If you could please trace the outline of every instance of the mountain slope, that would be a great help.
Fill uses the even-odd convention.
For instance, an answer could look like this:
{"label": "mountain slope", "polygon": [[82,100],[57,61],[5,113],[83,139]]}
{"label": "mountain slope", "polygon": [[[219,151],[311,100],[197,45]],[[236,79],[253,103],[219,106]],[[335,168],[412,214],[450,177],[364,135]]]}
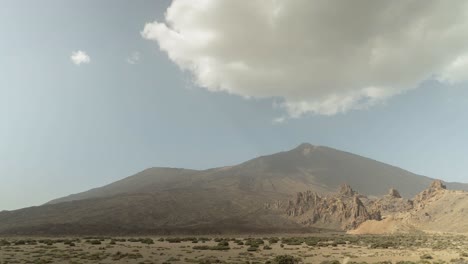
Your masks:
{"label": "mountain slope", "polygon": [[[266,209],[264,204],[270,204],[275,201],[287,201],[299,192],[311,191],[321,194],[327,194],[336,190],[341,184],[346,183],[359,193],[369,195],[384,195],[390,187],[398,189],[403,197],[410,197],[423,190],[433,180],[380,162],[349,153],[325,147],[302,144],[292,150],[256,158],[235,166],[224,167],[205,170],[193,170],[169,168],[151,168],[124,179],[105,186],[54,200],[42,206],[0,213],[0,233],[19,234],[92,234],[96,233],[119,234],[144,233],[175,233],[180,232],[195,233],[212,232],[289,231],[318,227],[317,225],[303,225],[273,210]],[[451,188],[468,190],[467,184],[453,183]]]}
{"label": "mountain slope", "polygon": [[[399,190],[402,196],[409,198],[415,195],[421,191],[434,180],[428,177],[417,175],[396,167],[354,154],[330,148],[304,143],[291,150],[253,159],[238,165],[234,166],[211,169],[203,171],[171,168],[151,168],[124,179],[100,188],[54,200],[51,203],[102,197],[106,197],[118,194],[131,193],[148,193],[180,188],[195,189],[211,188],[276,193],[290,195],[294,195],[298,192],[309,190],[324,193],[335,191],[341,184],[348,183],[357,191],[369,195],[384,195],[391,187]],[[468,184],[454,183],[446,183],[452,189],[468,190]]]}

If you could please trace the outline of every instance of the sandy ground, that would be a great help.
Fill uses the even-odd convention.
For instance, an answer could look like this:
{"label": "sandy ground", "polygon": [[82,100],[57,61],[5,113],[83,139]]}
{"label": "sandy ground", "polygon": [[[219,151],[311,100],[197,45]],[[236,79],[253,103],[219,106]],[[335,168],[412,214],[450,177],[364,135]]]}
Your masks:
{"label": "sandy ground", "polygon": [[[290,255],[301,258],[301,263],[320,263],[326,260],[330,261],[336,260],[342,263],[362,262],[373,263],[384,261],[390,261],[394,263],[405,261],[422,262],[422,256],[426,255],[425,259],[426,263],[433,263],[454,262],[463,263],[463,257],[468,258],[468,240],[466,236],[443,235],[430,235],[404,239],[410,243],[403,246],[395,246],[388,248],[372,248],[379,243],[392,242],[401,240],[401,237],[393,236],[386,236],[378,237],[378,243],[370,242],[369,237],[345,236],[339,238],[347,243],[339,244],[334,243],[335,237],[325,238],[317,245],[309,246],[304,243],[297,245],[287,245],[284,240],[271,244],[266,238],[263,244],[259,246],[257,251],[248,251],[249,245],[237,245],[238,241],[246,242],[245,238],[236,238],[236,242],[230,238],[228,250],[197,250],[192,248],[196,246],[215,246],[219,244],[212,237],[210,241],[194,243],[190,241],[185,241],[178,243],[171,243],[167,241],[158,241],[158,237],[152,237],[154,244],[145,244],[140,241],[132,242],[128,241],[114,240],[110,238],[66,238],[70,241],[63,241],[64,238],[35,238],[31,239],[23,238],[0,238],[0,263],[145,263],[264,263],[269,260],[273,260],[278,255]],[[353,237],[353,242],[346,241],[348,237]],[[264,249],[264,245],[269,245],[272,249]],[[372,237],[372,242],[377,238]],[[73,244],[69,246],[71,239]]]}

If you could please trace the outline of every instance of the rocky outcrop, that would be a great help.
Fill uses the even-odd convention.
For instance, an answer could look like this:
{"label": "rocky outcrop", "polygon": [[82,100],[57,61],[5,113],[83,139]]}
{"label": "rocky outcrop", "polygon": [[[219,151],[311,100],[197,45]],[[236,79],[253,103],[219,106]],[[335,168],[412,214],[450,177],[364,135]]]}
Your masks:
{"label": "rocky outcrop", "polygon": [[402,197],[397,189],[392,188],[388,190],[387,194],[380,197],[365,196],[356,192],[348,185],[342,185],[335,194],[323,195],[310,191],[298,192],[292,200],[282,202],[278,201],[267,205],[265,208],[274,209],[285,218],[305,227],[323,228],[335,230],[345,230],[355,234],[415,233],[429,231],[460,232],[468,233],[468,209],[468,192],[448,190],[442,181],[438,180],[431,183],[429,187],[418,194],[411,200]]}
{"label": "rocky outcrop", "polygon": [[399,192],[395,189],[394,188],[390,188],[390,189],[387,195],[394,198],[402,198]]}
{"label": "rocky outcrop", "polygon": [[439,199],[446,191],[446,187],[441,180],[436,180],[431,183],[431,184],[429,188],[423,191],[417,195],[416,196],[413,201],[415,210],[416,209],[422,209],[428,204],[434,201]]}
{"label": "rocky outcrop", "polygon": [[370,207],[380,210],[386,214],[383,221],[366,221],[355,230],[349,232],[355,234],[372,234],[395,233],[426,232],[455,232],[464,233],[468,232],[468,222],[466,222],[468,215],[466,209],[468,206],[468,192],[462,191],[447,190],[443,182],[437,179],[425,190],[416,195],[413,201],[395,197],[392,191],[387,195],[373,202]]}
{"label": "rocky outcrop", "polygon": [[290,200],[286,209],[286,214],[291,218],[296,219],[300,223],[307,226],[338,228],[345,230],[353,229],[360,225],[364,221],[373,219],[380,220],[380,212],[376,211],[369,212],[360,199],[358,194],[348,185],[342,185],[337,193],[333,195],[323,197],[316,193],[310,191],[297,193],[295,200]]}
{"label": "rocky outcrop", "polygon": [[436,180],[432,182],[430,188],[428,189],[436,190],[447,189],[445,184],[440,180]]}
{"label": "rocky outcrop", "polygon": [[357,193],[347,184],[342,184],[339,191],[340,195],[345,196],[353,196]]}
{"label": "rocky outcrop", "polygon": [[388,193],[388,194],[375,200],[369,202],[368,207],[371,210],[376,211],[380,211],[383,216],[391,215],[392,214],[402,212],[406,212],[413,208],[413,201],[401,197],[401,196],[397,190],[393,188],[391,188]]}

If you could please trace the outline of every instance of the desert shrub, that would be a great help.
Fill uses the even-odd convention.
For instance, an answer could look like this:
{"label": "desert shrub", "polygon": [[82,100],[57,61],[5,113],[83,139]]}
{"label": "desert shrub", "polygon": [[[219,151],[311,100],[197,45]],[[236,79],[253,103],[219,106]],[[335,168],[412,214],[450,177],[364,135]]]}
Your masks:
{"label": "desert shrub", "polygon": [[335,243],[339,245],[343,245],[348,243],[347,242],[345,238],[338,238],[334,240],[334,244]]}
{"label": "desert shrub", "polygon": [[53,245],[54,243],[55,242],[49,239],[41,239],[43,240],[40,240],[37,242],[48,245]]}
{"label": "desert shrub", "polygon": [[250,246],[251,247],[247,248],[247,251],[253,252],[258,250],[258,247]]}
{"label": "desert shrub", "polygon": [[119,251],[116,252],[116,253],[111,256],[112,260],[116,260],[114,261],[120,260],[124,258],[133,259],[143,258],[143,256],[139,253],[123,253]]}
{"label": "desert shrub", "polygon": [[262,248],[265,250],[271,250],[272,248],[268,245],[266,245]]}
{"label": "desert shrub", "polygon": [[304,239],[302,238],[298,238],[293,237],[289,238],[284,238],[282,239],[282,243],[288,245],[301,245],[304,241]]}
{"label": "desert shrub", "polygon": [[306,245],[310,246],[314,246],[319,245],[317,244],[321,241],[319,240],[321,239],[313,237],[309,237],[307,238],[303,241],[307,244]]}
{"label": "desert shrub", "polygon": [[203,245],[201,246],[193,246],[192,249],[197,250],[209,250],[210,248],[209,246]]}
{"label": "desert shrub", "polygon": [[264,244],[264,241],[261,239],[254,239],[250,238],[248,239],[243,243],[246,245],[248,245],[253,247],[257,247]]}
{"label": "desert shrub", "polygon": [[275,244],[279,242],[281,240],[277,237],[272,237],[268,239],[268,240],[270,244]]}
{"label": "desert shrub", "polygon": [[221,241],[215,246],[208,246],[204,245],[200,246],[193,246],[192,249],[197,250],[228,250],[230,249],[229,244],[227,241]]}
{"label": "desert shrub", "polygon": [[217,263],[221,263],[223,262],[215,257],[207,257],[198,261],[199,264],[208,264]]}
{"label": "desert shrub", "polygon": [[218,245],[216,246],[210,247],[211,250],[228,250],[231,248],[228,246],[222,246]]}
{"label": "desert shrub", "polygon": [[144,244],[154,244],[154,243],[153,239],[149,238],[142,238],[144,239],[140,239],[140,242]]}
{"label": "desert shrub", "polygon": [[420,256],[420,259],[425,260],[429,259],[433,259],[433,257],[429,254],[424,254]]}
{"label": "desert shrub", "polygon": [[88,240],[87,243],[94,245],[100,245],[101,243],[101,241],[96,239],[92,239],[94,240]]}
{"label": "desert shrub", "polygon": [[0,246],[9,246],[12,244],[6,240],[2,239],[4,240],[0,240]]}
{"label": "desert shrub", "polygon": [[182,239],[180,238],[166,238],[166,241],[170,243],[181,243],[182,241]]}
{"label": "desert shrub", "polygon": [[218,246],[229,246],[229,242],[227,241],[220,241],[218,244]]}
{"label": "desert shrub", "polygon": [[64,244],[65,245],[69,245],[67,246],[73,247],[77,245],[71,240],[67,240],[63,242]]}
{"label": "desert shrub", "polygon": [[322,264],[342,264],[337,260],[325,260],[320,263]]}
{"label": "desert shrub", "polygon": [[14,245],[26,245],[26,241],[22,240],[18,240],[14,242]]}
{"label": "desert shrub", "polygon": [[143,257],[141,253],[140,253],[128,253],[127,258],[132,259],[144,258]]}
{"label": "desert shrub", "polygon": [[460,259],[451,259],[450,262],[452,263],[461,264],[465,264],[468,262],[462,258],[458,258]]}
{"label": "desert shrub", "polygon": [[397,247],[397,246],[394,242],[388,241],[376,241],[370,245],[370,248],[376,249],[377,248],[388,249],[386,248],[393,247]]}
{"label": "desert shrub", "polygon": [[276,256],[274,260],[270,263],[279,264],[296,264],[300,263],[301,259],[299,258],[294,257],[290,255],[279,255],[281,256]]}

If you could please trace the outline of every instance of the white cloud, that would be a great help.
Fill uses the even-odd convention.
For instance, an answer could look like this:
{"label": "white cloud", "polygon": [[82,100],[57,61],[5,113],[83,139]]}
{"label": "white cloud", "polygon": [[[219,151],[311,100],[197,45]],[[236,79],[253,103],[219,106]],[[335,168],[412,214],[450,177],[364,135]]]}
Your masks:
{"label": "white cloud", "polygon": [[91,60],[89,56],[86,52],[79,50],[77,51],[72,52],[72,54],[70,58],[71,60],[75,65],[86,64],[90,63]]}
{"label": "white cloud", "polygon": [[140,60],[140,53],[138,52],[133,52],[127,59],[127,63],[132,64],[137,64]]}
{"label": "white cloud", "polygon": [[280,117],[274,118],[272,122],[274,124],[281,124],[285,122],[286,121],[286,117],[282,116]]}
{"label": "white cloud", "polygon": [[441,73],[439,77],[440,80],[445,81],[449,83],[456,83],[466,81],[468,78],[468,54],[466,54],[458,57],[446,66]]}
{"label": "white cloud", "polygon": [[211,91],[222,91],[246,97],[271,98],[281,98],[280,106],[286,109],[291,117],[298,117],[306,113],[315,113],[329,115],[369,107],[397,94],[416,87],[424,80],[435,78],[441,81],[456,82],[468,80],[468,1],[460,0],[447,1],[433,0],[402,0],[386,1],[364,0],[347,1],[337,0],[259,0],[241,1],[219,0],[174,0],[166,13],[165,22],[154,22],[146,24],[141,34],[144,38],[156,41],[162,50],[182,69],[192,73],[196,84]]}

